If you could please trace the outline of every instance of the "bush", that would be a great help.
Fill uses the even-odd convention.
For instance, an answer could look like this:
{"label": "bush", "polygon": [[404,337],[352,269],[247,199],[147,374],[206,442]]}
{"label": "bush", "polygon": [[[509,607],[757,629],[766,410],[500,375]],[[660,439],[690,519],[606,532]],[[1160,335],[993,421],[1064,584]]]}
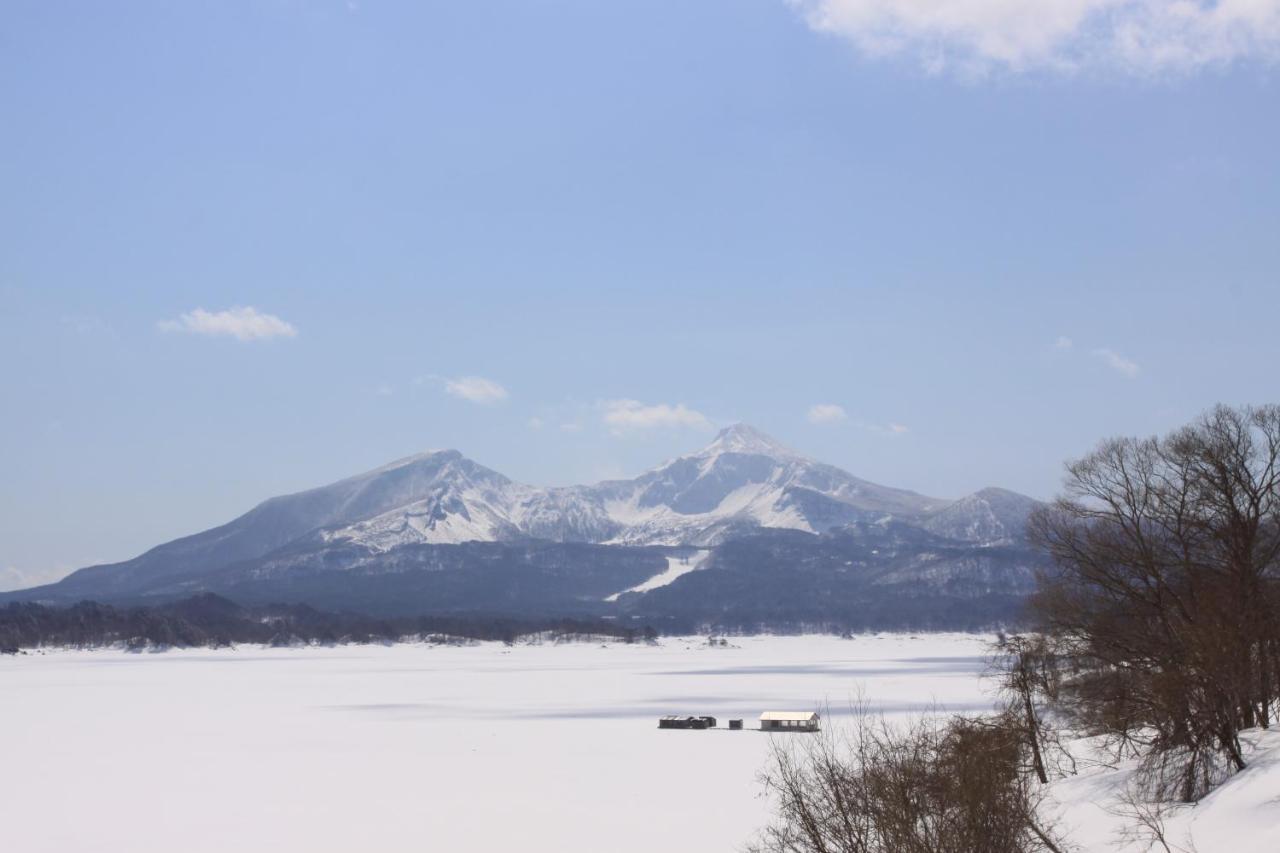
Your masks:
{"label": "bush", "polygon": [[751,849],[756,853],[1017,853],[1061,852],[1060,841],[1037,817],[1038,789],[1024,770],[1025,737],[1016,728],[990,720],[922,718],[899,728],[860,709],[847,736],[824,732],[802,740],[775,740],[770,765],[761,778],[775,802],[775,819]]}

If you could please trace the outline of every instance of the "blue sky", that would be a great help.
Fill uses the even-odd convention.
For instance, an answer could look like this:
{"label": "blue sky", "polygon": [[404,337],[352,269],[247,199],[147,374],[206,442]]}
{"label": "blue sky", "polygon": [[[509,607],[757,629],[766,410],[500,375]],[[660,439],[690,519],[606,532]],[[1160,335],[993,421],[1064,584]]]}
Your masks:
{"label": "blue sky", "polygon": [[874,480],[949,498],[995,483],[1045,498],[1057,489],[1062,463],[1107,435],[1163,432],[1216,402],[1276,402],[1280,353],[1280,3],[1234,0],[1170,23],[1131,0],[1051,0],[1031,18],[990,0],[908,3],[897,0],[613,0],[355,4],[299,1],[249,3],[10,3],[0,41],[0,586],[20,587],[224,522],[268,496],[324,483],[426,448],[452,447],[519,480],[548,485],[632,474],[707,442],[717,426],[746,420],[802,451]]}

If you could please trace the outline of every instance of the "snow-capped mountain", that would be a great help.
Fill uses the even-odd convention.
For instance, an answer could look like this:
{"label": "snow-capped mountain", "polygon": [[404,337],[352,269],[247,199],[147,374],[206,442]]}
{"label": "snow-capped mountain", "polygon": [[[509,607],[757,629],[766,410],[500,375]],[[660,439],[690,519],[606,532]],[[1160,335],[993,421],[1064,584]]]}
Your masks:
{"label": "snow-capped mountain", "polygon": [[677,458],[631,481],[601,484],[589,491],[619,528],[612,541],[631,544],[713,545],[739,532],[756,528],[784,528],[819,534],[855,521],[889,517],[916,518],[947,502],[867,482],[839,469],[802,456],[749,426],[737,425],[723,430],[712,443],[697,453]]}
{"label": "snow-capped mountain", "polygon": [[1005,489],[990,487],[950,503],[929,516],[922,526],[931,532],[949,538],[991,544],[1011,544],[1025,541],[1027,518],[1038,503],[1034,499]]}
{"label": "snow-capped mountain", "polygon": [[537,494],[537,490],[517,483],[464,457],[456,451],[441,451],[407,458],[384,469],[384,476],[389,477],[399,474],[414,486],[404,494],[404,501],[373,515],[349,523],[321,528],[315,532],[323,541],[349,541],[382,550],[408,543],[454,544],[471,541],[496,541],[518,537],[523,533],[513,519],[517,508]]}
{"label": "snow-capped mountain", "polygon": [[885,518],[916,519],[947,506],[948,502],[867,482],[839,469],[802,456],[748,425],[736,425],[721,431],[706,448],[671,461],[632,480],[610,481],[591,486],[542,489],[515,483],[452,452],[404,460],[405,467],[441,460],[421,497],[368,519],[319,532],[326,541],[348,541],[381,551],[406,544],[509,540],[520,537],[633,545],[713,545],[741,531],[759,528],[785,528],[818,534],[853,522]]}
{"label": "snow-capped mountain", "polygon": [[952,502],[875,484],[799,454],[749,426],[737,425],[721,431],[709,445],[632,479],[546,489],[518,483],[451,450],[422,453],[326,486],[266,501],[222,527],[167,543],[123,563],[85,568],[54,585],[0,595],[0,601],[139,601],[216,590],[239,600],[294,601],[379,612],[480,609],[486,612],[616,613],[686,620],[691,625],[712,617],[750,624],[820,618],[840,623],[903,624],[975,624],[1013,611],[1039,558],[1025,546],[1022,531],[1034,500],[994,488]]}

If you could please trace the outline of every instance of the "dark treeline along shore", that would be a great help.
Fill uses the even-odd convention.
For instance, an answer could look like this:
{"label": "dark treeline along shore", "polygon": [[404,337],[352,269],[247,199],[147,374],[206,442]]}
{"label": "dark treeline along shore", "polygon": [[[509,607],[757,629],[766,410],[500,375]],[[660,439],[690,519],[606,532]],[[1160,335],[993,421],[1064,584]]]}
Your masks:
{"label": "dark treeline along shore", "polygon": [[[514,642],[522,638],[547,637],[558,640],[603,639],[629,643],[652,640],[660,636],[703,634],[850,634],[856,631],[929,630],[933,618],[913,618],[910,612],[888,608],[858,619],[781,618],[762,613],[756,621],[716,624],[680,617],[620,620],[599,617],[472,612],[428,613],[412,616],[380,616],[346,610],[332,611],[294,603],[242,604],[213,593],[201,593],[182,600],[146,605],[111,604],[88,600],[64,606],[19,602],[0,605],[0,654],[35,648],[94,648],[118,646],[134,649],[213,647],[252,643],[273,645],[386,643],[410,640]],[[975,609],[969,615],[971,625],[1007,626],[1018,621],[1000,618],[1008,609],[991,610]],[[920,601],[918,615],[931,613],[936,601]],[[953,618],[940,624],[947,629],[958,623]]]}
{"label": "dark treeline along shore", "polygon": [[0,608],[0,653],[16,653],[24,649],[47,647],[90,648],[120,646],[136,650],[193,647],[223,647],[238,644],[263,644],[279,646],[306,644],[393,643],[407,638],[446,643],[476,640],[510,642],[533,635],[560,640],[607,639],[629,643],[655,639],[657,631],[649,626],[624,626],[605,620],[563,618],[521,619],[497,615],[473,614],[378,618],[356,613],[319,611],[306,605],[279,604],[247,607],[212,593],[204,593],[181,601],[151,606],[121,607],[88,601],[63,608],[15,602]]}

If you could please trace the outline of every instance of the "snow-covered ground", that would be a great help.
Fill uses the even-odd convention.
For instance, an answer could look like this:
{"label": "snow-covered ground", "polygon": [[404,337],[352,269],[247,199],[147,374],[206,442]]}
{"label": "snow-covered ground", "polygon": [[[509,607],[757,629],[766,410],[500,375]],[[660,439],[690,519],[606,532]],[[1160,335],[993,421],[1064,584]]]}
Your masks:
{"label": "snow-covered ground", "polygon": [[[1168,804],[1161,808],[1161,830],[1173,853],[1273,853],[1280,850],[1280,731],[1251,730],[1242,734],[1241,739],[1248,768],[1230,778],[1196,804]],[[1118,853],[1140,853],[1163,849],[1149,832],[1125,838],[1125,828],[1133,829],[1138,822],[1121,818],[1119,814],[1132,814],[1132,807],[1123,805],[1124,793],[1140,791],[1133,778],[1139,762],[1128,760],[1113,767],[1081,766],[1079,774],[1055,781],[1047,805],[1058,816],[1059,826],[1080,851],[1114,851]],[[1084,741],[1076,741],[1071,752],[1082,756],[1091,757]]]}
{"label": "snow-covered ground", "polygon": [[768,817],[756,780],[771,736],[755,731],[658,731],[657,717],[674,712],[753,720],[762,711],[846,706],[858,688],[891,713],[938,703],[960,710],[987,708],[976,674],[981,666],[982,638],[959,635],[841,639],[821,637],[734,639],[730,648],[706,648],[705,641],[664,639],[660,645],[422,646],[167,651],[158,655],[96,650],[0,657],[0,847],[25,853],[41,851],[399,851],[731,851],[739,848]]}
{"label": "snow-covered ground", "polygon": [[[890,715],[934,707],[978,713],[992,704],[980,678],[985,638],[962,635],[889,636],[843,640],[826,637],[733,639],[730,647],[709,647],[704,640],[664,639],[659,646],[608,644],[349,647],[294,649],[183,650],[156,654],[62,651],[0,658],[0,838],[4,849],[18,851],[398,851],[734,851],[769,817],[756,780],[771,738],[800,737],[725,730],[728,718],[754,719],[762,710],[804,710],[830,705],[832,726],[856,693]],[[1250,853],[1280,849],[1280,737],[1266,735],[1250,769],[1170,825],[1191,830],[1199,853]],[[1084,851],[1111,851],[1117,820],[1090,803],[1123,782],[1123,771],[1103,771],[1057,783],[1052,788]],[[655,719],[667,713],[712,714],[722,727],[711,731],[658,731]]]}

